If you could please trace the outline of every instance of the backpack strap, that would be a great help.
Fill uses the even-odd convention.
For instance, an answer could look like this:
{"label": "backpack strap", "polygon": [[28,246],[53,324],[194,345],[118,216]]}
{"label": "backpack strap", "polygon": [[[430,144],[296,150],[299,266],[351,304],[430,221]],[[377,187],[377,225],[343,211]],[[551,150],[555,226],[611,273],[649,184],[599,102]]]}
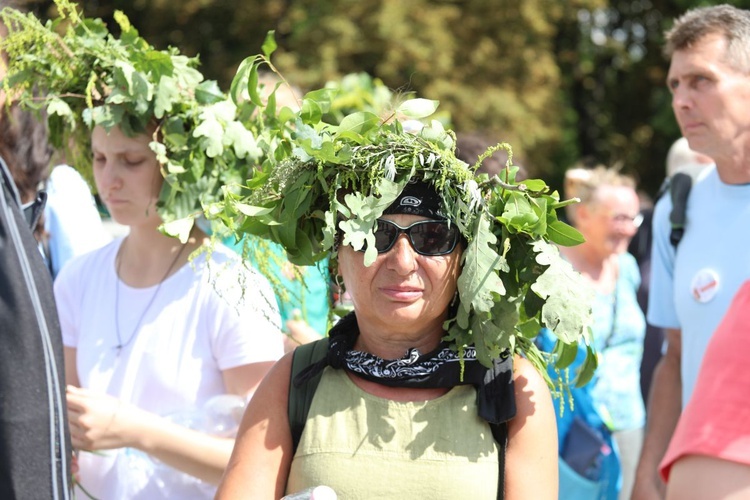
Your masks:
{"label": "backpack strap", "polygon": [[680,172],[673,174],[670,180],[669,189],[672,202],[672,210],[670,214],[670,221],[671,225],[670,240],[671,244],[676,248],[684,234],[686,221],[687,203],[692,186],[692,177],[686,173]]}
{"label": "backpack strap", "polygon": [[316,341],[298,346],[294,351],[292,357],[292,364],[288,400],[288,416],[293,445],[293,453],[295,453],[305,425],[313,397],[322,376],[322,372],[311,378],[306,383],[299,387],[294,384],[295,377],[305,368],[325,358],[328,348],[328,337]]}
{"label": "backpack strap", "polygon": [[505,466],[505,459],[508,441],[508,422],[504,422],[499,424],[489,424],[494,438],[498,445],[498,464],[499,468],[498,479],[498,485],[497,500],[504,500]]}

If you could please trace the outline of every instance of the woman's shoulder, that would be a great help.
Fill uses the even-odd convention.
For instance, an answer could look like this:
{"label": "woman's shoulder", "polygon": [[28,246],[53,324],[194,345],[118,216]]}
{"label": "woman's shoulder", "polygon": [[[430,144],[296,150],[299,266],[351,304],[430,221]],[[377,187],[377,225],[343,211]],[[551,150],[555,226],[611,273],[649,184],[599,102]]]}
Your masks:
{"label": "woman's shoulder", "polygon": [[517,383],[521,381],[527,388],[532,390],[540,388],[549,393],[544,377],[539,372],[529,360],[522,356],[516,355],[513,361],[513,374],[514,382]]}
{"label": "woman's shoulder", "polygon": [[115,258],[123,239],[121,236],[103,246],[88,252],[72,258],[66,263],[60,271],[55,281],[64,281],[83,276],[99,276],[100,272],[90,273],[90,269],[100,270],[104,267],[110,265],[114,265]]}
{"label": "woman's shoulder", "polygon": [[634,256],[628,252],[624,252],[618,256],[619,275],[629,281],[635,281],[640,282],[640,268]]}

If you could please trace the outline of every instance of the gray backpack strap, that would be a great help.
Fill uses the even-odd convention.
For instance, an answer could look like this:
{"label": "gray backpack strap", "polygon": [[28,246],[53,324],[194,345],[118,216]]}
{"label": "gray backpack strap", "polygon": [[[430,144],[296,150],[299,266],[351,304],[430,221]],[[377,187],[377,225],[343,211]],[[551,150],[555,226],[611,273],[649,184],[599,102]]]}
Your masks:
{"label": "gray backpack strap", "polygon": [[313,377],[299,387],[295,385],[294,380],[299,373],[309,366],[325,358],[328,348],[328,338],[324,338],[314,342],[298,346],[293,352],[288,401],[288,416],[293,445],[293,452],[296,452],[307,418],[313,397],[322,376],[322,372]]}
{"label": "gray backpack strap", "polygon": [[676,248],[684,234],[686,222],[687,202],[692,186],[692,176],[682,172],[676,172],[670,180],[669,190],[672,202],[672,210],[670,214],[670,221],[671,225],[670,240],[671,244]]}

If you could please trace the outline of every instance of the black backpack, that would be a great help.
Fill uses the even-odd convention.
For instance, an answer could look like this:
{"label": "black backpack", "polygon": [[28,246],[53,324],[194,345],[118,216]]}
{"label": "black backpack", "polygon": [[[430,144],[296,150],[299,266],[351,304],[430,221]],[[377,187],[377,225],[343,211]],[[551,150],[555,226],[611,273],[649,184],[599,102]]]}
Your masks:
{"label": "black backpack", "polygon": [[35,226],[44,204],[45,196],[42,192],[35,202],[22,210],[19,195],[5,162],[0,158],[2,190],[0,197],[0,323],[0,499],[70,499],[72,490],[70,465],[71,451],[65,402],[65,387],[62,345],[50,274],[30,229]]}
{"label": "black backpack", "polygon": [[[328,338],[324,338],[314,342],[298,346],[293,352],[288,401],[288,416],[293,444],[293,453],[296,452],[315,392],[322,376],[322,371],[300,386],[294,384],[295,377],[307,367],[325,358],[328,348]],[[508,429],[507,422],[496,425],[490,424],[490,428],[499,448],[498,460],[499,464],[498,489],[498,500],[504,499],[504,464],[508,441]]]}

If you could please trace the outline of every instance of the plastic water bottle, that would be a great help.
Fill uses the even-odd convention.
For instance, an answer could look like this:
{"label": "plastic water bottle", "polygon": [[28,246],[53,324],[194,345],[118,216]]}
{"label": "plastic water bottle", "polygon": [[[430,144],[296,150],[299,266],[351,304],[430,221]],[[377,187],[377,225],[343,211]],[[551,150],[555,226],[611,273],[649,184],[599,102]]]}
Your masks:
{"label": "plastic water bottle", "polygon": [[204,418],[202,431],[212,435],[229,438],[235,437],[244,413],[246,402],[245,398],[235,395],[224,394],[213,397],[207,401],[203,407],[202,413]]}
{"label": "plastic water bottle", "polygon": [[337,496],[334,490],[327,486],[322,485],[315,487],[309,488],[296,493],[293,493],[283,497],[282,500],[337,500]]}

